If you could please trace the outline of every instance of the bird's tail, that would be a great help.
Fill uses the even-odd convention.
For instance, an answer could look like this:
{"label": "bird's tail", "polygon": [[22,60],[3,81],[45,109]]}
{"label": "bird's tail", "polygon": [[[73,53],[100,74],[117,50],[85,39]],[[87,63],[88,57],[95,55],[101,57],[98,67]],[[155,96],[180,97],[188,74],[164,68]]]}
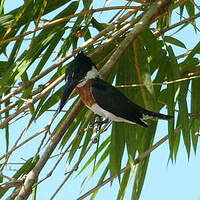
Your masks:
{"label": "bird's tail", "polygon": [[142,120],[155,118],[165,120],[169,120],[175,117],[172,116],[163,114],[150,111],[146,110],[144,110],[142,112],[143,116],[142,116],[143,118],[144,119]]}

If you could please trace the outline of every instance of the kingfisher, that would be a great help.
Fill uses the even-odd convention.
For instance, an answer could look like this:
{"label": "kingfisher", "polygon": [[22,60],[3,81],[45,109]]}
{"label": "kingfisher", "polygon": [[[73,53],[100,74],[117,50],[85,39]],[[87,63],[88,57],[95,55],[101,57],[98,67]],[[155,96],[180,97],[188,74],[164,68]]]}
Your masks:
{"label": "kingfisher", "polygon": [[153,118],[167,120],[173,118],[172,116],[166,115],[159,113],[150,111],[145,109],[140,106],[135,104],[116,88],[105,81],[101,77],[98,71],[96,66],[93,62],[85,53],[81,51],[75,58],[72,62],[67,70],[65,76],[66,84],[64,92],[58,109],[59,113],[64,106],[73,90],[75,89],[80,96],[81,99],[86,106],[96,114],[112,121],[119,122],[125,122],[133,124],[138,124],[144,127],[149,127],[145,120]]}

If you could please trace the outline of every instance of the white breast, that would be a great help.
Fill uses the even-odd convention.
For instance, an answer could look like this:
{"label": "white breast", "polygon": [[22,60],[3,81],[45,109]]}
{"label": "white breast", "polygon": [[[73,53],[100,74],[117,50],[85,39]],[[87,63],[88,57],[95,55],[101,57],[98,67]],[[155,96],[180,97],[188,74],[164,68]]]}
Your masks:
{"label": "white breast", "polygon": [[95,67],[96,66],[92,66],[92,69],[91,70],[87,72],[85,79],[88,80],[93,79],[99,76],[99,73]]}
{"label": "white breast", "polygon": [[131,121],[124,119],[113,114],[107,111],[102,108],[97,104],[93,104],[95,105],[92,105],[92,107],[87,107],[90,109],[96,114],[100,115],[100,116],[108,118],[112,121],[121,122],[129,122],[127,123],[136,124]]}
{"label": "white breast", "polygon": [[92,69],[89,71],[87,73],[83,80],[79,81],[81,82],[75,87],[83,87],[86,83],[88,80],[97,78],[98,76],[99,78],[99,73],[95,67],[96,66],[92,66]]}

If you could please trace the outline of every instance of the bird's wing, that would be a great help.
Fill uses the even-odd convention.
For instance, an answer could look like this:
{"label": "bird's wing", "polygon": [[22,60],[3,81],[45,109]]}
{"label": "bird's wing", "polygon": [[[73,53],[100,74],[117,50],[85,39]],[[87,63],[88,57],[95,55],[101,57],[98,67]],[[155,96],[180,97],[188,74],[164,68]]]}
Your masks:
{"label": "bird's wing", "polygon": [[117,116],[141,125],[147,127],[147,124],[141,120],[142,118],[142,114],[143,108],[137,105],[132,102],[124,95],[121,92],[111,85],[100,79],[95,79],[93,82],[92,93],[95,100],[99,106],[105,110],[110,112],[116,116]]}

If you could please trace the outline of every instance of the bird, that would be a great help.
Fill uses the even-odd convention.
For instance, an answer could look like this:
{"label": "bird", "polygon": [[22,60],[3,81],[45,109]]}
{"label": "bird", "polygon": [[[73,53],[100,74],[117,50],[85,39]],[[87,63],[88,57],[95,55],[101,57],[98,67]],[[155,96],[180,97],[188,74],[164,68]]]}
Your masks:
{"label": "bird", "polygon": [[116,88],[102,79],[98,71],[96,66],[91,59],[81,50],[76,56],[69,66],[66,71],[65,78],[66,82],[64,91],[58,108],[58,112],[60,112],[64,106],[73,90],[75,89],[78,94],[85,105],[96,114],[100,116],[115,122],[124,122],[132,124],[138,124],[144,127],[149,127],[145,120],[154,118],[158,119],[169,120],[173,118],[172,116],[150,111],[138,105],[133,102],[128,98],[120,91]]}

